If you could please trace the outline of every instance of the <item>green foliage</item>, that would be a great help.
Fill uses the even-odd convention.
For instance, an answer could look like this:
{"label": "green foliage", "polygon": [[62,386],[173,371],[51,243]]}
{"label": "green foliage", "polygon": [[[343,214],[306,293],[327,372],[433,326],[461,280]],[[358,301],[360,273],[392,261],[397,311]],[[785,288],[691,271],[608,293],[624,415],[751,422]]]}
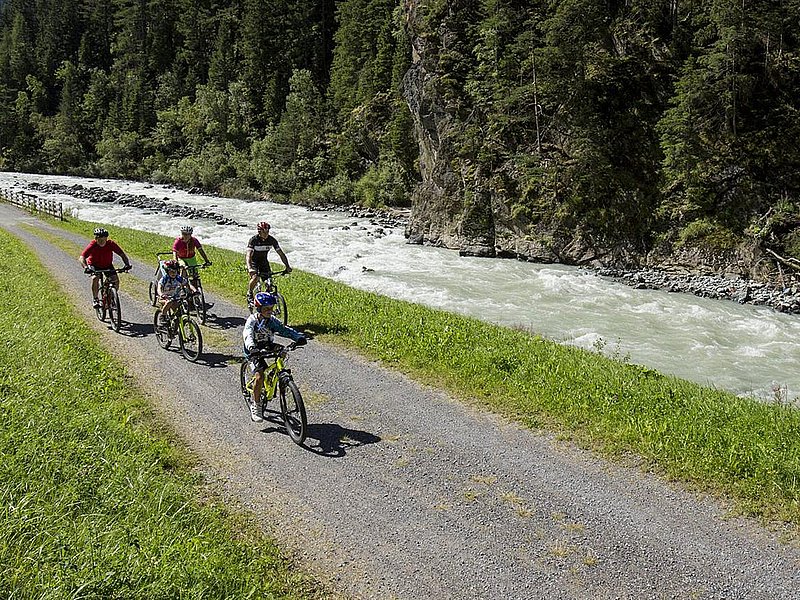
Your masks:
{"label": "green foliage", "polygon": [[740,241],[732,231],[719,223],[708,219],[700,219],[689,223],[679,232],[678,239],[676,246],[704,246],[713,249],[733,249]]}

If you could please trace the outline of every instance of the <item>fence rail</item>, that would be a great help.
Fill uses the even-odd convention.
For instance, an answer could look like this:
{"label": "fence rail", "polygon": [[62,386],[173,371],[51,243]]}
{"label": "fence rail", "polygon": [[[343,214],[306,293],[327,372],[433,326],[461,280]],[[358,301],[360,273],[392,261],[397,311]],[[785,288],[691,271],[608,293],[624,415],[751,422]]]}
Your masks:
{"label": "fence rail", "polygon": [[9,190],[0,189],[0,199],[25,209],[32,213],[39,214],[45,214],[64,221],[63,206],[61,202],[57,202],[53,200],[43,199],[33,195]]}

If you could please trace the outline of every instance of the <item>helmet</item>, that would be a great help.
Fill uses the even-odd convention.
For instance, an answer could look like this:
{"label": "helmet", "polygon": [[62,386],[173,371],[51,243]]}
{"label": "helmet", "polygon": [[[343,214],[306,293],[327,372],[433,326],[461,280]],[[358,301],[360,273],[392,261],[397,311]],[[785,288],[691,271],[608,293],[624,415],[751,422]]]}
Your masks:
{"label": "helmet", "polygon": [[96,237],[107,237],[110,233],[105,229],[101,227],[97,227],[99,228],[94,229],[93,235]]}
{"label": "helmet", "polygon": [[179,266],[178,262],[173,259],[169,259],[171,260],[168,260],[163,263],[165,270],[178,270]]}
{"label": "helmet", "polygon": [[181,235],[182,234],[192,234],[193,232],[193,227],[191,226],[186,225],[180,228]]}
{"label": "helmet", "polygon": [[254,301],[254,305],[257,309],[263,306],[275,306],[277,303],[277,298],[275,295],[264,292],[260,292],[255,295]]}
{"label": "helmet", "polygon": [[266,230],[270,229],[270,225],[267,221],[263,221],[258,223],[257,228],[259,231],[262,230]]}

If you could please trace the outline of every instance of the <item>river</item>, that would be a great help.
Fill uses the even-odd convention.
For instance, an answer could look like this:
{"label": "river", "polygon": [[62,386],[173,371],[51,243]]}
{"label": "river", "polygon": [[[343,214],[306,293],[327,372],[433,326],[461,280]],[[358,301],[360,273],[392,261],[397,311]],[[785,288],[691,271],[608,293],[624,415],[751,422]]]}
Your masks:
{"label": "river", "polygon": [[[456,251],[406,244],[402,228],[380,230],[367,219],[350,217],[347,213],[314,211],[299,207],[199,195],[169,187],[138,182],[0,172],[0,188],[33,193],[26,185],[33,182],[96,187],[155,198],[182,205],[209,209],[236,221],[254,226],[243,228],[201,219],[191,223],[202,243],[242,252],[258,221],[267,220],[294,267],[333,279],[351,286],[509,326],[525,328],[553,340],[592,350],[741,395],[797,401],[800,389],[800,316],[778,313],[771,309],[654,290],[638,290],[574,267],[535,264],[512,260],[460,257]],[[176,237],[185,219],[111,203],[92,203],[66,194],[37,194],[63,203],[65,211],[80,219],[102,222],[112,227],[118,225]]]}

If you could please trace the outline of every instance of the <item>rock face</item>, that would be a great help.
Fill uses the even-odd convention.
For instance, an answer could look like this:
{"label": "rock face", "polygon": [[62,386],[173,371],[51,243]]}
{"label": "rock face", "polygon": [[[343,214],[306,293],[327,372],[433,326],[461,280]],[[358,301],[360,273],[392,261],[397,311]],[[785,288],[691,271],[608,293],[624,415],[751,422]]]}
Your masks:
{"label": "rock face", "polygon": [[459,122],[439,91],[439,82],[434,68],[439,52],[438,43],[446,44],[449,35],[445,25],[439,37],[417,35],[417,0],[407,0],[404,4],[407,28],[410,34],[412,49],[412,65],[404,79],[404,92],[414,120],[415,135],[419,145],[419,167],[422,180],[412,196],[412,213],[406,232],[409,242],[457,249],[464,255],[494,257],[496,244],[492,194],[487,190],[480,171],[471,172],[469,161],[455,160],[454,131]]}

